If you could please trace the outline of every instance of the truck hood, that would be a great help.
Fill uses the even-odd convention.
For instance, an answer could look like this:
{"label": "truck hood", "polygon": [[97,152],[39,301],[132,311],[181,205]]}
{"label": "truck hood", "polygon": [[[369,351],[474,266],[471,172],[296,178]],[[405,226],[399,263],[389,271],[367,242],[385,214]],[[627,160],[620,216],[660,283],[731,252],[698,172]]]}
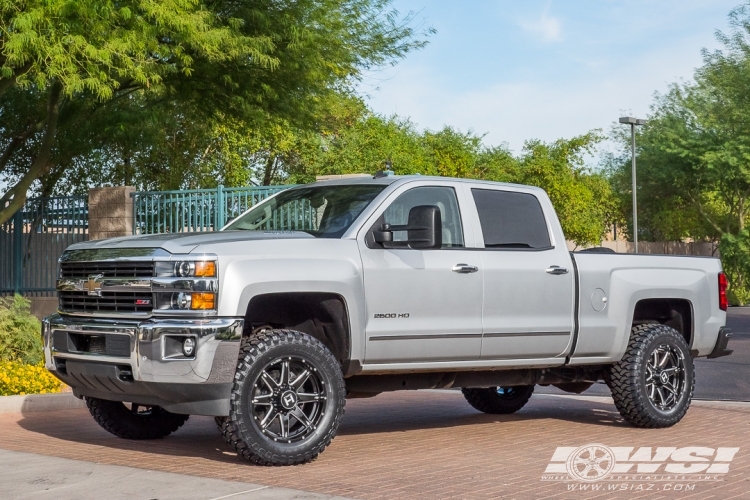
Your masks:
{"label": "truck hood", "polygon": [[81,242],[70,246],[68,250],[115,248],[161,248],[171,253],[189,253],[200,245],[209,245],[213,243],[217,243],[279,239],[309,239],[315,237],[303,231],[257,231],[231,230],[229,231],[193,233],[174,233],[121,237],[101,240]]}

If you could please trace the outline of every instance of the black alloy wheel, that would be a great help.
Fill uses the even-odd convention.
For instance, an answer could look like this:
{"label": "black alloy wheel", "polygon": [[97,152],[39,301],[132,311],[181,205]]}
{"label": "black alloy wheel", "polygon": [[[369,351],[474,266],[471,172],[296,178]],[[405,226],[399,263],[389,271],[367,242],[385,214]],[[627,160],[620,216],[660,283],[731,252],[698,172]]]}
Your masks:
{"label": "black alloy wheel", "polygon": [[686,389],[687,376],[685,366],[685,357],[679,350],[668,344],[661,344],[654,349],[648,359],[646,367],[646,388],[649,399],[656,409],[666,412],[671,411],[679,402]]}
{"label": "black alloy wheel", "polygon": [[611,389],[614,402],[620,413],[626,420],[637,427],[656,428],[672,426],[682,419],[690,406],[694,390],[695,378],[694,366],[686,340],[680,333],[668,326],[659,324],[644,324],[633,327],[627,350],[621,360],[612,366],[606,379]]}
{"label": "black alloy wheel", "polygon": [[251,395],[250,406],[254,421],[262,433],[272,440],[290,443],[303,440],[316,430],[324,414],[326,403],[325,383],[313,365],[305,359],[297,356],[289,356],[272,360],[260,371],[253,384]]}
{"label": "black alloy wheel", "polygon": [[290,465],[307,462],[317,457],[331,442],[343,417],[346,391],[341,368],[335,357],[321,342],[309,335],[292,330],[265,330],[243,339],[231,395],[229,417],[216,419],[223,437],[243,458],[261,465]]}

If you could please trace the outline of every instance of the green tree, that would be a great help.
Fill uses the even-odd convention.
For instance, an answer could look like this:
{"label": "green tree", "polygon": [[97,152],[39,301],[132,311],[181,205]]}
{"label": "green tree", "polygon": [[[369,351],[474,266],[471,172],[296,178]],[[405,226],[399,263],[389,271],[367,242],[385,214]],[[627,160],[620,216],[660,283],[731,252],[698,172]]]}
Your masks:
{"label": "green tree", "polygon": [[[734,9],[730,14],[730,34],[718,33],[718,39],[725,47],[714,52],[704,51],[704,64],[695,71],[694,81],[674,85],[654,103],[648,125],[638,134],[638,169],[639,231],[649,238],[708,240],[720,243],[720,251],[735,303],[746,303],[750,298],[750,261],[745,256],[750,244],[747,222],[750,211],[750,124],[747,118],[750,114],[750,3]],[[622,162],[612,175],[615,190],[629,195],[631,189],[625,187],[629,166]],[[621,205],[624,210],[631,210],[630,202],[623,198]]]}
{"label": "green tree", "polygon": [[[389,8],[390,0],[256,0],[251,2],[184,0],[127,0],[119,2],[95,0],[0,0],[0,174],[9,187],[0,197],[0,224],[21,206],[32,184],[47,192],[75,166],[78,173],[67,180],[70,186],[91,175],[141,180],[145,187],[183,187],[176,176],[210,178],[211,169],[237,163],[229,145],[239,145],[246,130],[267,130],[269,134],[253,133],[252,141],[272,134],[274,124],[281,122],[302,130],[313,130],[333,95],[351,88],[364,70],[391,63],[425,42],[410,26],[411,16],[401,17]],[[159,161],[157,176],[148,173]]]}
{"label": "green tree", "polygon": [[597,131],[567,140],[562,139],[550,144],[546,144],[539,141],[530,141],[526,143],[518,169],[508,181],[539,186],[547,192],[558,214],[566,237],[579,245],[590,245],[599,244],[603,235],[609,226],[613,211],[612,196],[609,184],[604,176],[586,167],[585,162],[586,155],[592,153],[595,145],[602,139]]}
{"label": "green tree", "polygon": [[482,142],[482,137],[471,132],[464,133],[447,126],[438,132],[417,130],[413,123],[395,116],[386,118],[373,113],[357,100],[347,102],[329,122],[328,132],[318,135],[307,135],[288,141],[280,171],[288,172],[286,179],[295,182],[310,182],[319,174],[372,173],[390,160],[394,173],[401,175],[414,174],[470,178],[535,185],[545,188],[558,212],[566,237],[581,245],[599,244],[614,215],[614,201],[609,184],[603,174],[593,171],[585,165],[586,156],[592,152],[601,138],[598,131],[549,144],[538,141],[528,141],[521,155],[517,158],[504,146],[487,147]]}
{"label": "green tree", "polygon": [[[5,106],[14,107],[6,97],[21,99],[29,106],[29,114],[15,116],[15,120],[3,122],[3,151],[0,157],[0,172],[11,166],[10,187],[0,198],[0,224],[21,207],[33,182],[50,171],[60,125],[73,122],[75,113],[89,111],[83,101],[103,102],[139,90],[151,92],[163,91],[166,81],[176,75],[184,77],[192,73],[195,59],[213,62],[246,59],[268,70],[278,65],[278,61],[267,54],[272,44],[266,38],[245,36],[239,32],[240,19],[220,16],[206,9],[197,1],[170,0],[161,2],[142,0],[119,2],[47,0],[1,1],[0,6],[0,91],[4,118],[9,116]],[[23,149],[27,154],[20,161],[16,153]]]}

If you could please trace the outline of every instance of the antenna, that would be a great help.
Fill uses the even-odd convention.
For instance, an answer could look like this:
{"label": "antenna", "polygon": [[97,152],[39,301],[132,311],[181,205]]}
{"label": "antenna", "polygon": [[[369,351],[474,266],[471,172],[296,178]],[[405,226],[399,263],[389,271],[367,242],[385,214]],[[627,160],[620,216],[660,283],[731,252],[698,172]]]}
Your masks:
{"label": "antenna", "polygon": [[392,162],[390,159],[385,161],[385,170],[377,170],[373,177],[373,179],[377,179],[387,177],[394,175],[394,173],[392,170]]}

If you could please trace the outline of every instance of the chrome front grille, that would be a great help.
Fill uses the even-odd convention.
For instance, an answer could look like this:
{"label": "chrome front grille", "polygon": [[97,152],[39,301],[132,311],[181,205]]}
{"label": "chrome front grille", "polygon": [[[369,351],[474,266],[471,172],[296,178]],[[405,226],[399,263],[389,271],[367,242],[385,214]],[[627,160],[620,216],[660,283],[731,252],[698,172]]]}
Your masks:
{"label": "chrome front grille", "polygon": [[[213,293],[215,306],[218,288],[217,266],[214,262],[212,276],[192,276],[194,265],[184,272],[185,276],[178,275],[175,270],[175,262],[216,261],[216,256],[203,254],[197,257],[189,254],[172,254],[160,248],[87,248],[76,250],[66,250],[59,260],[60,272],[56,284],[59,302],[58,311],[63,315],[119,319],[141,319],[153,316],[210,316],[216,314],[216,309],[187,308],[181,309],[172,304],[176,294]],[[95,352],[101,349],[95,338],[91,347]]]}
{"label": "chrome front grille", "polygon": [[60,266],[60,277],[64,279],[87,279],[93,275],[100,275],[104,278],[149,278],[154,276],[154,261],[139,261],[135,260],[131,261],[98,262],[94,261],[86,262],[61,262]]}
{"label": "chrome front grille", "polygon": [[127,292],[111,292],[103,291],[96,295],[91,295],[86,291],[68,291],[62,290],[58,292],[60,310],[64,312],[109,313],[150,313],[153,308],[153,294],[149,291]]}

